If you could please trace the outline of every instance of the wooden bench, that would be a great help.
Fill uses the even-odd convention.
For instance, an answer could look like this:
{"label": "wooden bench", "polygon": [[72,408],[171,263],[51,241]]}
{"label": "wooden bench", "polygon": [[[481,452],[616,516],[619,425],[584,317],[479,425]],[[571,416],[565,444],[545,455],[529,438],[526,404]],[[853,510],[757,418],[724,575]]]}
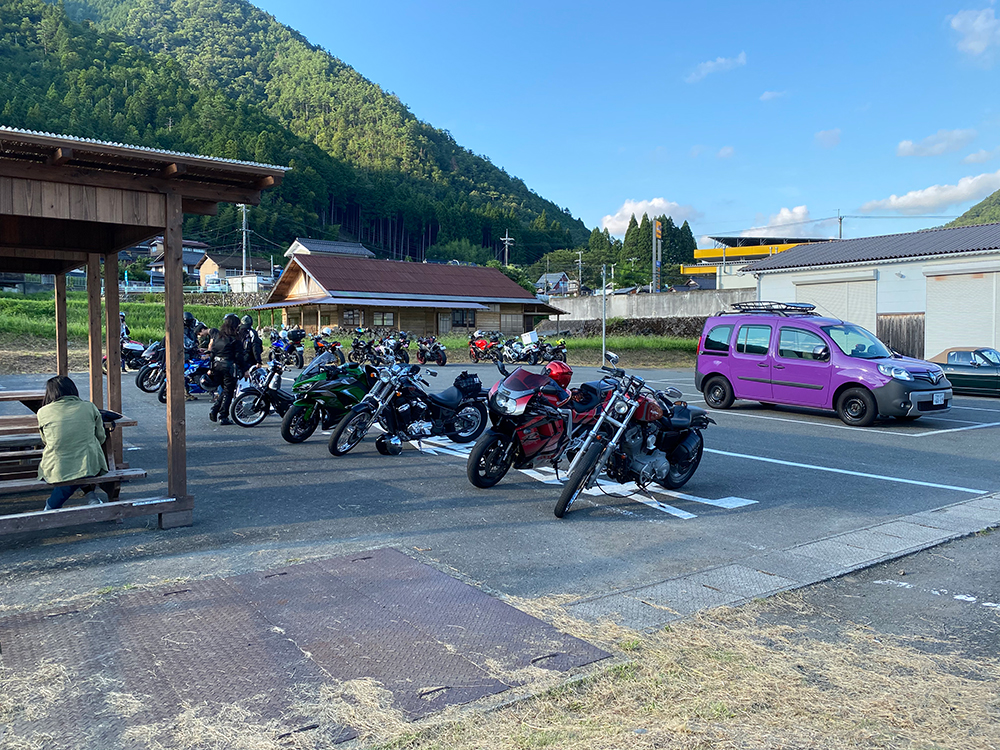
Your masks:
{"label": "wooden bench", "polygon": [[4,416],[0,417],[0,436],[14,436],[33,433],[37,433],[38,429],[38,424],[37,417],[34,414],[22,416]]}
{"label": "wooden bench", "polygon": [[148,475],[144,469],[114,469],[105,474],[95,477],[90,477],[63,482],[51,483],[29,478],[0,480],[0,495],[51,492],[52,486],[62,486],[95,484],[100,486],[105,492],[112,503],[119,498],[121,482],[144,478]]}

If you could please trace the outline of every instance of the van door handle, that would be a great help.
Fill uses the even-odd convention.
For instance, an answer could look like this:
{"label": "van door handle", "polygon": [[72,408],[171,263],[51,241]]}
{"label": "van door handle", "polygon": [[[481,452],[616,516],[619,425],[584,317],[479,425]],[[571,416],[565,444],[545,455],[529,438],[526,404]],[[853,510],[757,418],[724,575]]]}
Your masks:
{"label": "van door handle", "polygon": [[769,364],[765,362],[761,362],[756,366],[764,368],[769,367],[771,366]]}
{"label": "van door handle", "polygon": [[776,364],[772,366],[776,369],[785,369],[785,366],[778,364]]}

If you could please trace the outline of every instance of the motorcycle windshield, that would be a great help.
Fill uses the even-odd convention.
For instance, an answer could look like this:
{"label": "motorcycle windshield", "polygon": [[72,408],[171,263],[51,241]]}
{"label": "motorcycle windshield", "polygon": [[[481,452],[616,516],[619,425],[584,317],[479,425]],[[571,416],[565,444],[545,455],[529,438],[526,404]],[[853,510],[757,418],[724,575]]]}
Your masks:
{"label": "motorcycle windshield", "polygon": [[318,373],[324,365],[335,365],[339,363],[330,351],[324,351],[314,358],[310,363],[302,372],[296,380],[303,380]]}
{"label": "motorcycle windshield", "polygon": [[519,367],[504,380],[502,384],[507,390],[513,393],[517,393],[537,390],[550,381],[550,378],[546,375],[536,374]]}

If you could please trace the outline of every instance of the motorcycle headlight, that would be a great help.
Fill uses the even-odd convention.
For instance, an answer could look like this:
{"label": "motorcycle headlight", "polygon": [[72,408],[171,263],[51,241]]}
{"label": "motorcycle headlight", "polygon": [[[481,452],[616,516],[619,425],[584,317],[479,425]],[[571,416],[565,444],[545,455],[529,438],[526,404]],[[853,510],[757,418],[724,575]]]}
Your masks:
{"label": "motorcycle headlight", "polygon": [[517,405],[517,400],[504,393],[497,393],[493,399],[493,403],[496,410],[503,414],[512,414],[516,411]]}
{"label": "motorcycle headlight", "polygon": [[880,364],[878,367],[879,372],[886,376],[903,381],[913,381],[914,379],[913,375],[904,368],[896,366],[884,364]]}
{"label": "motorcycle headlight", "polygon": [[391,373],[387,370],[382,370],[379,374],[379,380],[384,383],[388,383],[391,379]]}
{"label": "motorcycle headlight", "polygon": [[620,416],[624,415],[628,412],[629,406],[627,402],[623,400],[619,399],[615,403],[613,407],[613,411],[616,415]]}

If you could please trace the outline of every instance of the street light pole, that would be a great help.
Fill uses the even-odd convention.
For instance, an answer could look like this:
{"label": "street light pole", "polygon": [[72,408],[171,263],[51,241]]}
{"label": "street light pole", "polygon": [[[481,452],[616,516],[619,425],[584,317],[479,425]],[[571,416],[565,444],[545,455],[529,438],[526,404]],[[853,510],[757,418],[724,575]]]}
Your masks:
{"label": "street light pole", "polygon": [[605,362],[606,350],[606,330],[607,308],[607,291],[606,268],[606,264],[602,264],[602,295],[603,299],[602,320],[602,357],[601,362]]}

